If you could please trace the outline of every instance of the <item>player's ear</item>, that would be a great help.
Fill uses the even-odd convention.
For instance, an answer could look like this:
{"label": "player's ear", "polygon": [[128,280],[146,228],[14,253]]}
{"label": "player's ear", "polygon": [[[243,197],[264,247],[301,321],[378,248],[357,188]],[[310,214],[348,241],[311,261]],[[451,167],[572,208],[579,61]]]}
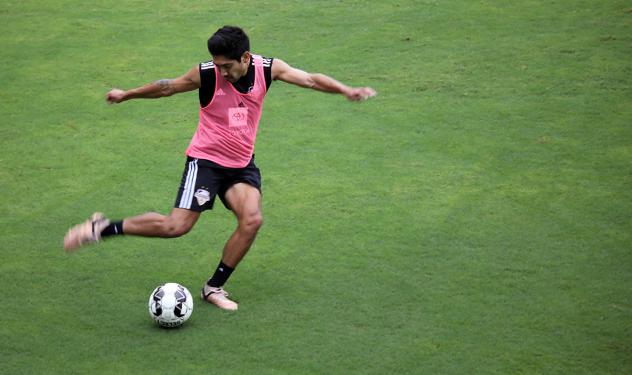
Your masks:
{"label": "player's ear", "polygon": [[249,63],[251,55],[249,51],[245,51],[242,56],[241,58],[241,62],[245,64],[245,63]]}

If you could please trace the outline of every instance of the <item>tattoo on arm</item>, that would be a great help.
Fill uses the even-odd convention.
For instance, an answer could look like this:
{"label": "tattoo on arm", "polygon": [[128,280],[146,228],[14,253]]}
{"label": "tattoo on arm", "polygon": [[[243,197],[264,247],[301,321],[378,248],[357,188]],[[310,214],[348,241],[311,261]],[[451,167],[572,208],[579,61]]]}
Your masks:
{"label": "tattoo on arm", "polygon": [[175,91],[172,85],[172,79],[161,79],[155,82],[160,88],[161,93],[165,96],[169,96],[175,93]]}
{"label": "tattoo on arm", "polygon": [[162,87],[169,86],[171,84],[172,80],[170,79],[162,79],[157,81],[156,80],[156,84],[160,85]]}

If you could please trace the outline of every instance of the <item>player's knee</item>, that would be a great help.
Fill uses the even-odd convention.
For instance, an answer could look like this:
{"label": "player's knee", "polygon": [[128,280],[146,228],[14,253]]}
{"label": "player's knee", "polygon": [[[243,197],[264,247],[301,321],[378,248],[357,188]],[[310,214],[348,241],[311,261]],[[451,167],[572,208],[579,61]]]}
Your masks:
{"label": "player's knee", "polygon": [[187,223],[177,222],[166,221],[163,227],[163,230],[165,237],[174,238],[182,236],[186,234],[191,230],[192,227],[193,226]]}
{"label": "player's knee", "polygon": [[256,234],[263,224],[263,218],[260,212],[256,214],[252,214],[240,221],[240,227],[246,232],[250,234]]}

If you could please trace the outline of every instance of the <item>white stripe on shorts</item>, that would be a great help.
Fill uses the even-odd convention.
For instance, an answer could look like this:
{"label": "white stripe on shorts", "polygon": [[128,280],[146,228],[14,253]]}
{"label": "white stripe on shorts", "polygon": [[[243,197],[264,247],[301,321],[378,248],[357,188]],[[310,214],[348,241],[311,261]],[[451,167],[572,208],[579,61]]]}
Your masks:
{"label": "white stripe on shorts", "polygon": [[190,209],[194,195],[196,181],[198,168],[197,163],[197,158],[189,162],[187,175],[181,199],[179,204],[179,208]]}

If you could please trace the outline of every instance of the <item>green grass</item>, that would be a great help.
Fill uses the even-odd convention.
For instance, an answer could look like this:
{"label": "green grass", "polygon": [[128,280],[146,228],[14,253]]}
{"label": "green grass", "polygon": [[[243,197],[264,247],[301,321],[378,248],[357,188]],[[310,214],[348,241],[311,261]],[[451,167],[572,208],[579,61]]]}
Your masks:
{"label": "green grass", "polygon": [[[263,1],[255,8],[242,2],[136,1],[8,1],[0,3],[0,111],[2,118],[0,129],[0,279],[4,311],[0,316],[0,373],[241,373],[599,374],[632,373],[632,6],[624,1],[321,1],[299,2]],[[223,207],[204,215],[190,235],[172,240],[133,238],[114,239],[72,255],[63,254],[60,241],[68,227],[100,209],[113,218],[171,209],[182,171],[184,151],[197,124],[197,94],[105,106],[104,95],[110,87],[132,88],[153,80],[177,76],[208,57],[204,43],[211,33],[224,24],[239,24],[249,32],[254,52],[282,59],[304,70],[327,73],[349,84],[374,86],[380,95],[366,103],[349,103],[342,99],[274,82],[267,98],[257,143],[257,160],[264,177],[264,225],[253,248],[226,287],[241,302],[238,313],[225,313],[197,300],[192,318],[179,330],[162,330],[152,324],[145,309],[149,293],[160,283],[176,280],[195,294],[212,271],[235,222]]]}

